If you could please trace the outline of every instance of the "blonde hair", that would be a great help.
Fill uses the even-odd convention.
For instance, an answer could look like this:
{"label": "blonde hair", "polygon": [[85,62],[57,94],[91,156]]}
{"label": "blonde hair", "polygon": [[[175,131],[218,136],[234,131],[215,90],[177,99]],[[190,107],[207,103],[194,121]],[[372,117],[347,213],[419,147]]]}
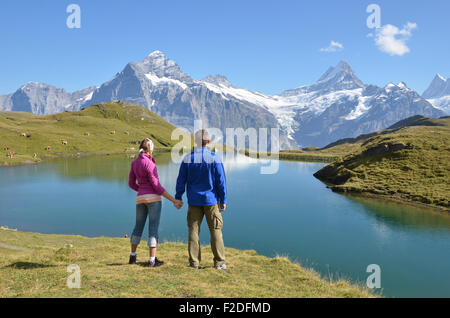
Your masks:
{"label": "blonde hair", "polygon": [[145,139],[141,141],[140,146],[140,151],[138,152],[149,152],[153,151],[154,147],[154,145],[151,139],[149,138],[145,138]]}

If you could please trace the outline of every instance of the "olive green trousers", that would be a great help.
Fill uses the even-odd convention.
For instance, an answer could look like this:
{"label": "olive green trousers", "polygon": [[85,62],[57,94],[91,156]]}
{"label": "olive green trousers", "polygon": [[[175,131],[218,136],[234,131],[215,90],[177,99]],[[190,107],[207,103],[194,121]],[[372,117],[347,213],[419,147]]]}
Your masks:
{"label": "olive green trousers", "polygon": [[189,232],[188,243],[188,249],[190,265],[199,266],[201,259],[201,248],[199,238],[200,229],[203,218],[205,215],[211,237],[210,240],[212,252],[214,256],[214,266],[220,266],[225,263],[225,251],[222,233],[223,219],[219,209],[218,205],[206,206],[193,206],[189,205],[188,209],[187,220]]}

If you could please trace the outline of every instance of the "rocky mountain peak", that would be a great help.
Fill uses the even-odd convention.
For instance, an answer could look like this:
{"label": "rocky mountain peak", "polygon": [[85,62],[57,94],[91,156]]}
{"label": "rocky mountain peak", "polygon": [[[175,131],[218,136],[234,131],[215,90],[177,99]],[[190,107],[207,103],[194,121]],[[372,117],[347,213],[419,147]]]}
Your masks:
{"label": "rocky mountain peak", "polygon": [[318,82],[325,81],[327,81],[336,77],[337,76],[348,75],[346,74],[357,77],[356,76],[353,70],[348,63],[344,61],[340,61],[335,67],[329,67],[327,71],[319,78]]}
{"label": "rocky mountain peak", "polygon": [[450,81],[449,79],[445,79],[442,75],[438,74],[436,74],[436,75],[429,86],[424,92],[422,95],[423,98],[429,99],[434,98],[438,98],[443,96],[450,95]]}
{"label": "rocky mountain peak", "polygon": [[280,95],[285,96],[292,96],[300,94],[315,92],[318,94],[323,94],[335,91],[345,90],[349,90],[361,88],[365,88],[366,86],[355,74],[353,70],[348,63],[344,61],[340,61],[335,67],[329,67],[325,73],[321,76],[317,82],[311,85],[304,86],[294,89],[285,91]]}
{"label": "rocky mountain peak", "polygon": [[193,82],[189,75],[181,71],[180,67],[176,63],[176,62],[166,57],[163,52],[157,50],[151,53],[142,61],[137,62],[133,63],[141,73],[146,74],[153,74],[159,77],[165,77],[186,82]]}
{"label": "rocky mountain peak", "polygon": [[353,70],[348,63],[344,61],[340,61],[335,67],[331,67],[321,76],[317,82],[317,84],[322,83],[327,83],[327,85],[334,86],[338,89],[345,89],[360,88],[365,87],[364,83],[357,77]]}
{"label": "rocky mountain peak", "polygon": [[19,90],[25,90],[25,91],[33,89],[39,89],[52,88],[56,88],[56,87],[44,83],[36,82],[28,82],[20,87]]}
{"label": "rocky mountain peak", "polygon": [[209,75],[202,79],[203,82],[206,82],[211,83],[217,85],[221,85],[219,84],[229,87],[233,86],[232,85],[226,77],[222,75],[218,74],[213,74],[215,75]]}

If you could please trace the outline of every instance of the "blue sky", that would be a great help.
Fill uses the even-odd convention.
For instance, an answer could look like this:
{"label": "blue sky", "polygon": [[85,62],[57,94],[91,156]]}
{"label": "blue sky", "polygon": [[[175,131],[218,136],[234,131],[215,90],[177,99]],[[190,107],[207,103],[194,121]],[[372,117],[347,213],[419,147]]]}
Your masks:
{"label": "blue sky", "polygon": [[[171,0],[157,1],[51,0],[31,1],[0,1],[0,94],[11,93],[28,81],[44,82],[72,91],[105,82],[131,61],[141,60],[152,51],[160,50],[179,64],[184,71],[196,79],[215,73],[226,75],[234,85],[271,94],[316,81],[329,66],[345,59],[363,82],[382,86],[390,82],[404,81],[410,87],[422,94],[437,72],[450,78],[450,18],[450,0],[413,1],[295,1],[233,0],[219,1]],[[366,7],[372,3],[378,4],[381,10],[381,30],[393,31],[408,41],[393,44],[390,37],[379,37],[381,45],[374,42],[378,35],[366,26],[367,16]],[[73,2],[81,7],[81,29],[68,29],[66,8]],[[331,41],[339,43],[335,52],[325,52]],[[397,44],[410,51],[406,53],[398,47],[388,48]],[[404,27],[409,21],[412,27]]]}

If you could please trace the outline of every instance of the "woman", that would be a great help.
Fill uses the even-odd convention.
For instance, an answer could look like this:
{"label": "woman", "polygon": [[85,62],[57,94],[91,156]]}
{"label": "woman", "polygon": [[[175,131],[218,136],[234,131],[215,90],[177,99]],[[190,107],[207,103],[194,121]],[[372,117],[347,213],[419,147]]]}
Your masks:
{"label": "woman", "polygon": [[140,143],[140,152],[139,157],[132,162],[129,178],[129,185],[133,190],[137,191],[136,206],[136,223],[131,238],[131,252],[129,260],[129,264],[134,264],[138,262],[136,258],[136,250],[141,238],[147,216],[149,220],[149,235],[148,239],[149,253],[150,258],[146,266],[151,267],[157,267],[164,264],[156,258],[156,253],[158,241],[158,230],[162,206],[161,197],[162,196],[171,201],[177,209],[180,209],[183,203],[173,198],[162,186],[159,181],[155,160],[152,156],[154,145],[151,139],[147,138]]}

